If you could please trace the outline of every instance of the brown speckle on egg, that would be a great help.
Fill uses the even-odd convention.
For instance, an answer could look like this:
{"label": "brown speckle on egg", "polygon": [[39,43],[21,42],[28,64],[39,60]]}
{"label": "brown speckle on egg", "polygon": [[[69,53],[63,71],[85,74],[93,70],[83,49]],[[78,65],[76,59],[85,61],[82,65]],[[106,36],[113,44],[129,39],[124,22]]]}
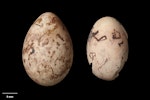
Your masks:
{"label": "brown speckle on egg", "polygon": [[63,37],[59,34],[56,34],[57,38],[58,38],[63,41],[64,41]]}
{"label": "brown speckle on egg", "polygon": [[57,46],[60,46],[60,44],[61,43],[57,42]]}
{"label": "brown speckle on egg", "polygon": [[49,41],[47,37],[42,43],[42,46],[48,45]]}
{"label": "brown speckle on egg", "polygon": [[42,18],[40,18],[36,20],[35,23],[36,24],[40,24],[40,23],[42,20]]}

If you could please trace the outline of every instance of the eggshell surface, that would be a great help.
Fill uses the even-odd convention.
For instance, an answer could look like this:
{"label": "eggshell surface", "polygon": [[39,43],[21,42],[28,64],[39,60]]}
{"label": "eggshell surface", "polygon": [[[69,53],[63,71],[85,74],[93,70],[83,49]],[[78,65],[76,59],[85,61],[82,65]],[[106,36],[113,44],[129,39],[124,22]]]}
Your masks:
{"label": "eggshell surface", "polygon": [[63,23],[58,17],[58,16],[51,12],[45,12],[39,16],[31,26],[28,31],[25,38],[23,45],[22,54],[22,58],[24,67],[27,73],[32,80],[38,84],[44,86],[52,86],[59,83],[60,82],[67,76],[72,65],[73,59],[73,47],[71,38],[67,29]]}
{"label": "eggshell surface", "polygon": [[124,65],[128,58],[128,35],[126,31],[122,25],[114,18],[109,16],[105,16],[107,17],[103,17],[96,21],[92,28],[87,41],[87,57],[89,64],[92,64],[92,73],[97,77],[104,80],[110,81],[116,79],[119,75],[119,73],[122,69]]}

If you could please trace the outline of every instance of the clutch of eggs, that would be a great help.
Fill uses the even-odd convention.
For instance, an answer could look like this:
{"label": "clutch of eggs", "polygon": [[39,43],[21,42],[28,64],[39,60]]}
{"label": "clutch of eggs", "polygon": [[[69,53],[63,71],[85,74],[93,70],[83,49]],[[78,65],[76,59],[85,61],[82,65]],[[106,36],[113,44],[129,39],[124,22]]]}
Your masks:
{"label": "clutch of eggs", "polygon": [[28,31],[24,40],[22,52],[22,57],[23,63],[25,70],[30,78],[35,82],[40,85],[45,86],[52,86],[59,83],[60,82],[64,79],[69,72],[70,69],[72,65],[73,59],[73,47],[71,38],[67,29],[58,16],[51,12],[45,12],[39,16],[31,26]]}
{"label": "clutch of eggs", "polygon": [[122,25],[114,18],[109,16],[105,16],[107,17],[103,17],[96,21],[92,28],[87,41],[87,57],[89,64],[92,64],[92,73],[97,77],[101,79],[106,80],[108,81],[113,80],[119,76],[119,72],[120,72],[124,65],[127,60],[128,56],[128,36],[126,31]]}

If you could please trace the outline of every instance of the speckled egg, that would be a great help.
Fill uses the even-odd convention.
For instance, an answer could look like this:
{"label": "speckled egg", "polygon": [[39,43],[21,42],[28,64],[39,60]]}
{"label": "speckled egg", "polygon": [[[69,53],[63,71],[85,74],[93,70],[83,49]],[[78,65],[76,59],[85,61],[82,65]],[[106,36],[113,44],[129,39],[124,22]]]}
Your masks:
{"label": "speckled egg", "polygon": [[87,57],[89,64],[92,64],[92,73],[97,77],[104,80],[110,81],[116,79],[119,75],[119,73],[122,69],[124,65],[127,60],[128,56],[128,35],[126,31],[119,21],[118,22],[115,18],[108,16],[104,17],[103,17],[96,21],[92,28],[87,41]]}
{"label": "speckled egg", "polygon": [[63,23],[58,16],[51,12],[45,12],[39,16],[31,26],[26,35],[23,45],[22,53],[22,57],[23,63],[25,70],[30,78],[35,82],[40,85],[45,86],[52,86],[59,83],[60,82],[67,76],[72,65],[73,59],[73,47],[71,38],[67,29]]}

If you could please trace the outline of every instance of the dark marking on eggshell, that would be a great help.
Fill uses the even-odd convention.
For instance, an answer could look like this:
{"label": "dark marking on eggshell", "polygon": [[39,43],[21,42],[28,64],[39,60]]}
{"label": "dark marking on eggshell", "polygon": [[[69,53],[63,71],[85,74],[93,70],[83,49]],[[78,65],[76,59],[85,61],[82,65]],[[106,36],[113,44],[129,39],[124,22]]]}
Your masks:
{"label": "dark marking on eggshell", "polygon": [[52,43],[53,42],[56,40],[52,39]]}
{"label": "dark marking on eggshell", "polygon": [[52,80],[59,78],[58,77],[57,73],[56,75],[52,67],[50,67],[50,69],[52,72],[50,78]]}
{"label": "dark marking on eggshell", "polygon": [[57,24],[55,24],[53,28],[48,30],[47,34],[48,32],[48,35],[54,32],[55,29],[57,29]]}
{"label": "dark marking on eggshell", "polygon": [[37,73],[40,74],[40,71],[38,69]]}
{"label": "dark marking on eggshell", "polygon": [[40,47],[40,42],[41,42],[44,35],[44,34],[38,38],[38,44]]}
{"label": "dark marking on eggshell", "polygon": [[51,57],[51,59],[54,55],[56,51],[53,51]]}
{"label": "dark marking on eggshell", "polygon": [[70,48],[70,46],[66,45],[65,46],[66,50],[69,50]]}
{"label": "dark marking on eggshell", "polygon": [[70,69],[70,62],[72,62],[71,59],[67,59],[65,60],[66,64],[65,69],[66,70]]}
{"label": "dark marking on eggshell", "polygon": [[37,23],[39,24],[42,20],[42,18],[39,18],[34,22]]}
{"label": "dark marking on eggshell", "polygon": [[114,30],[112,34],[112,38],[115,39],[121,39],[121,35],[120,32],[114,29]]}
{"label": "dark marking on eggshell", "polygon": [[102,62],[99,66],[98,70],[99,70],[108,62],[108,58],[107,58],[103,61]]}
{"label": "dark marking on eggshell", "polygon": [[60,40],[64,41],[63,37],[59,34],[56,34],[56,38],[57,36]]}
{"label": "dark marking on eggshell", "polygon": [[31,66],[31,63],[29,61],[29,66]]}
{"label": "dark marking on eggshell", "polygon": [[60,60],[64,62],[65,62],[65,57],[63,56],[61,56]]}
{"label": "dark marking on eggshell", "polygon": [[98,38],[95,36],[99,33],[98,29],[96,32],[92,32],[92,30],[89,35],[89,39],[93,37],[98,41],[102,41],[107,39],[107,36],[105,35],[99,38]]}
{"label": "dark marking on eggshell", "polygon": [[24,58],[23,60],[24,64],[26,61]]}
{"label": "dark marking on eggshell", "polygon": [[31,49],[30,55],[32,55],[35,51],[33,47]]}
{"label": "dark marking on eggshell", "polygon": [[42,44],[42,46],[48,45],[49,41],[49,39],[47,37]]}
{"label": "dark marking on eggshell", "polygon": [[59,45],[60,47],[60,43],[58,42],[56,42],[58,47]]}
{"label": "dark marking on eggshell", "polygon": [[50,21],[45,24],[47,25],[51,25],[56,23],[57,19],[56,17],[51,18],[49,15],[49,19],[52,19]]}
{"label": "dark marking on eggshell", "polygon": [[29,51],[32,47],[34,43],[32,41],[32,43],[27,45],[27,47],[23,49],[23,54],[28,53],[26,52],[30,52]]}
{"label": "dark marking on eggshell", "polygon": [[[60,66],[60,72],[58,73],[55,72],[52,66],[51,68],[49,65],[49,68],[51,71],[52,72],[50,76],[49,75],[50,80],[55,80],[63,75],[68,69],[69,68],[71,68],[64,65],[63,64],[61,68]],[[62,57],[59,59],[57,58],[56,60],[60,60],[65,58],[66,57]],[[56,65],[56,61],[55,60],[55,65]],[[69,61],[70,61],[70,60],[69,59]]]}
{"label": "dark marking on eggshell", "polygon": [[123,40],[122,42],[118,43],[118,44],[120,48],[123,43]]}
{"label": "dark marking on eggshell", "polygon": [[91,31],[88,38],[90,39],[95,36],[95,35],[99,33],[98,29],[96,32],[93,32],[91,29]]}
{"label": "dark marking on eggshell", "polygon": [[51,53],[49,49],[48,52],[49,55]]}
{"label": "dark marking on eggshell", "polygon": [[40,27],[43,27],[43,24],[41,24],[42,18],[38,18],[34,23],[36,25]]}
{"label": "dark marking on eggshell", "polygon": [[62,28],[65,32],[66,30],[66,29],[65,25],[62,25]]}
{"label": "dark marking on eggshell", "polygon": [[93,61],[96,56],[96,53],[94,52],[90,52],[89,56],[92,60]]}
{"label": "dark marking on eggshell", "polygon": [[34,24],[40,27],[42,27],[42,26],[38,24]]}
{"label": "dark marking on eggshell", "polygon": [[94,38],[98,41],[103,41],[107,39],[107,36],[103,35],[105,36],[103,36],[99,38],[98,39],[95,35]]}
{"label": "dark marking on eggshell", "polygon": [[53,17],[51,22],[54,23],[56,23],[57,19],[56,17]]}
{"label": "dark marking on eggshell", "polygon": [[94,36],[99,33],[98,29],[97,31],[92,33],[93,37]]}
{"label": "dark marking on eggshell", "polygon": [[122,57],[122,61],[124,59],[123,55]]}

